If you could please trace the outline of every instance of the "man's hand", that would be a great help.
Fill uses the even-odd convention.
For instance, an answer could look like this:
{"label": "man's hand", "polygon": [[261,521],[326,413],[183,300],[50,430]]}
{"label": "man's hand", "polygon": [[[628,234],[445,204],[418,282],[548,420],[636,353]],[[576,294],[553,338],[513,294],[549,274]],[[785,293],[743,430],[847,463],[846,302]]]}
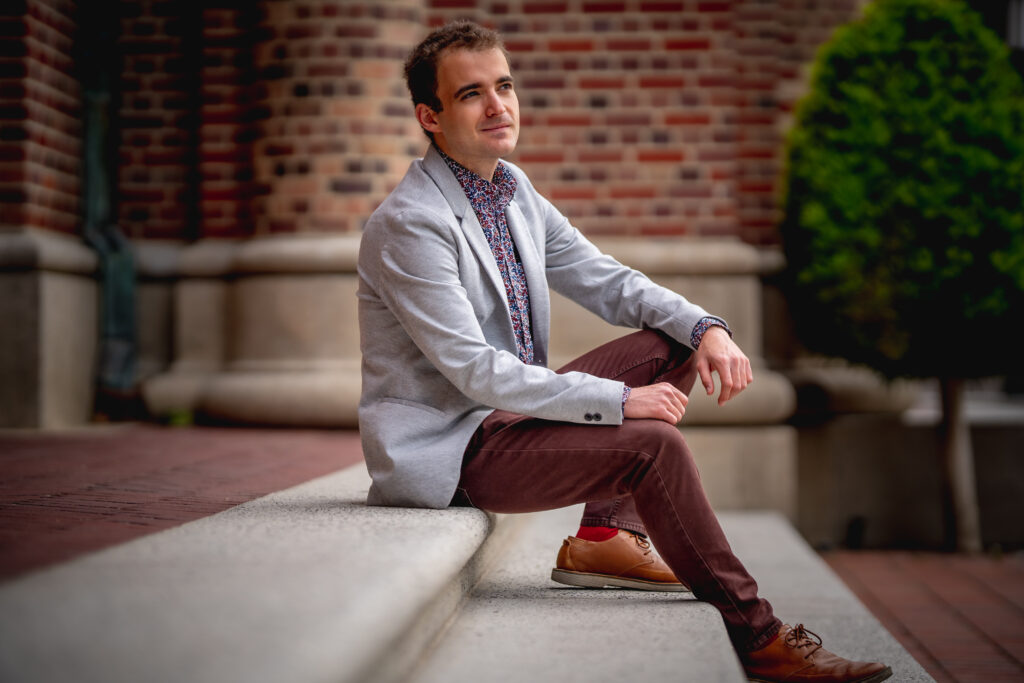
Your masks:
{"label": "man's hand", "polygon": [[721,389],[718,400],[720,406],[741,392],[753,379],[750,361],[723,328],[713,325],[705,332],[695,355],[695,360],[697,371],[708,395],[713,395],[715,388],[712,372],[717,372],[721,383]]}
{"label": "man's hand", "polygon": [[632,388],[624,406],[624,418],[645,418],[662,420],[674,425],[682,419],[688,399],[686,395],[673,385],[666,382],[656,384]]}

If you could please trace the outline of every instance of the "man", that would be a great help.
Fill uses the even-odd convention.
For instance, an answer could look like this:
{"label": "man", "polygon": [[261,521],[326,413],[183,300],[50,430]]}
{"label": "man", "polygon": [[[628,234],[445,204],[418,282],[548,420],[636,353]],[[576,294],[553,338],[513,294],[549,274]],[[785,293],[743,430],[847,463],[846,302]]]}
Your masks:
{"label": "man", "polygon": [[[518,101],[506,53],[498,35],[466,21],[439,28],[413,50],[405,67],[418,121],[433,143],[366,224],[359,257],[359,298],[363,383],[359,420],[367,464],[373,480],[368,503],[442,508],[456,503],[498,512],[527,512],[587,502],[580,532],[564,542],[553,578],[569,584],[679,590],[689,584],[696,596],[718,608],[750,677],[756,680],[874,682],[890,677],[888,666],[846,661],[826,651],[804,628],[783,626],[732,552],[705,497],[693,460],[677,427],[696,376],[710,395],[715,391],[713,373],[719,376],[721,405],[752,382],[750,362],[732,340],[725,322],[600,252],[531,186],[523,171],[500,159],[515,150],[519,129]],[[612,323],[644,329],[583,355],[556,373],[546,367],[550,286]],[[651,554],[648,533],[672,569]]]}

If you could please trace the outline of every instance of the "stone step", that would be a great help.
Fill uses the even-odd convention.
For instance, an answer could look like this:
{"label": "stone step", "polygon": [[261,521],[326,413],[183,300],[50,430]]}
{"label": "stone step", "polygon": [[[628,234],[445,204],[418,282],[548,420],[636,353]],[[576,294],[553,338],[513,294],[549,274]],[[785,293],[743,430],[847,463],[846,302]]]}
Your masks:
{"label": "stone step", "polygon": [[[725,682],[746,680],[716,610],[686,594],[652,593],[612,589],[583,590],[562,586],[548,580],[560,540],[574,529],[581,511],[580,507],[535,514],[509,545],[503,560],[485,575],[442,638],[434,644],[413,675],[411,683],[458,683],[470,681],[552,683],[619,681]],[[721,521],[735,551],[759,581],[762,595],[771,600],[779,617],[791,624],[802,623],[823,637],[825,644],[835,652],[851,658],[886,662],[894,669],[893,681],[933,681],[929,676],[861,604],[780,515],[773,513],[722,513]]]}
{"label": "stone step", "polygon": [[529,521],[508,547],[503,559],[484,577],[441,640],[433,648],[412,677],[410,683],[468,683],[475,680],[493,683],[554,683],[615,681],[738,682],[746,680],[730,645],[721,617],[715,609],[688,594],[604,589],[598,590],[578,589],[550,582],[550,572],[563,538],[577,527],[582,509],[575,507],[530,515]]}
{"label": "stone step", "polygon": [[[684,595],[567,589],[549,581],[550,568],[561,539],[576,527],[579,507],[532,515],[492,516],[473,509],[423,510],[366,507],[363,503],[369,482],[362,464],[191,523],[0,584],[0,681],[197,682],[393,683],[397,681],[610,681],[637,676],[650,681],[730,681],[743,679],[717,614],[709,607]],[[784,619],[804,623],[824,636],[831,648],[847,656],[882,659],[892,665],[900,682],[931,680],[867,612],[778,514],[723,514],[723,523],[732,542]]]}
{"label": "stone step", "polygon": [[130,683],[201,683],[262,682],[331,683],[401,680],[449,618],[521,518],[494,516],[470,508],[439,511],[365,507],[364,502],[369,480],[362,464],[211,516],[0,585],[0,681]]}

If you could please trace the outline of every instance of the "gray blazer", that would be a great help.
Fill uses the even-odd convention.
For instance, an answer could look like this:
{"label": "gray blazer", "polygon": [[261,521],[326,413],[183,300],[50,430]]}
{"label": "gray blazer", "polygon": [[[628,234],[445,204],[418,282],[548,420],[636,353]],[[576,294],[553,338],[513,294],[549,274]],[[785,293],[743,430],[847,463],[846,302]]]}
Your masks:
{"label": "gray blazer", "polygon": [[534,189],[521,169],[508,164],[519,186],[506,211],[507,223],[523,264],[530,295],[535,365],[519,361],[502,278],[470,202],[443,159],[432,146],[423,159],[413,162],[403,180],[368,220],[362,237],[358,262],[358,289],[362,376],[359,422],[365,460],[372,480],[368,504],[445,508],[455,492],[465,448],[479,424],[495,408],[551,420],[589,424],[583,416],[600,412],[603,426],[621,424],[623,383],[576,372],[559,375],[546,367],[549,332],[549,286],[615,325],[657,328],[688,345],[692,329],[706,311],[603,254]]}

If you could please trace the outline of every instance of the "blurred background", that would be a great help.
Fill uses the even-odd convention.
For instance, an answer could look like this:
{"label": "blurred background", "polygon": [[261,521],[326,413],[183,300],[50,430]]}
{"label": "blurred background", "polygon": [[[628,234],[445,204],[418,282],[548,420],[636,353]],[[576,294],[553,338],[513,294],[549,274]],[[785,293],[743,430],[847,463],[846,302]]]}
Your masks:
{"label": "blurred background", "polygon": [[[24,0],[4,3],[0,23],[0,313],[0,427],[45,433],[102,422],[356,429],[359,370],[355,263],[362,224],[428,144],[413,119],[400,68],[407,52],[430,28],[456,18],[472,18],[505,34],[523,112],[521,142],[514,157],[542,192],[599,246],[727,319],[756,366],[757,382],[724,410],[696,398],[685,425],[714,504],[721,509],[779,509],[817,547],[949,548],[958,542],[942,445],[945,429],[939,385],[927,372],[904,378],[809,351],[801,335],[781,225],[804,205],[786,194],[787,141],[810,87],[817,51],[870,4],[856,0],[478,0],[273,0],[237,2]],[[987,370],[966,378],[965,424],[974,450],[970,469],[979,529],[971,547],[1014,549],[1024,544],[1024,472],[1020,375]],[[995,39],[1010,72],[1024,65],[1020,0],[975,1],[963,13]],[[620,333],[560,300],[553,309],[553,365]],[[958,344],[957,333],[933,342],[937,348]],[[1006,233],[1023,239],[1011,215]],[[1020,280],[1021,261],[1006,266]]]}

